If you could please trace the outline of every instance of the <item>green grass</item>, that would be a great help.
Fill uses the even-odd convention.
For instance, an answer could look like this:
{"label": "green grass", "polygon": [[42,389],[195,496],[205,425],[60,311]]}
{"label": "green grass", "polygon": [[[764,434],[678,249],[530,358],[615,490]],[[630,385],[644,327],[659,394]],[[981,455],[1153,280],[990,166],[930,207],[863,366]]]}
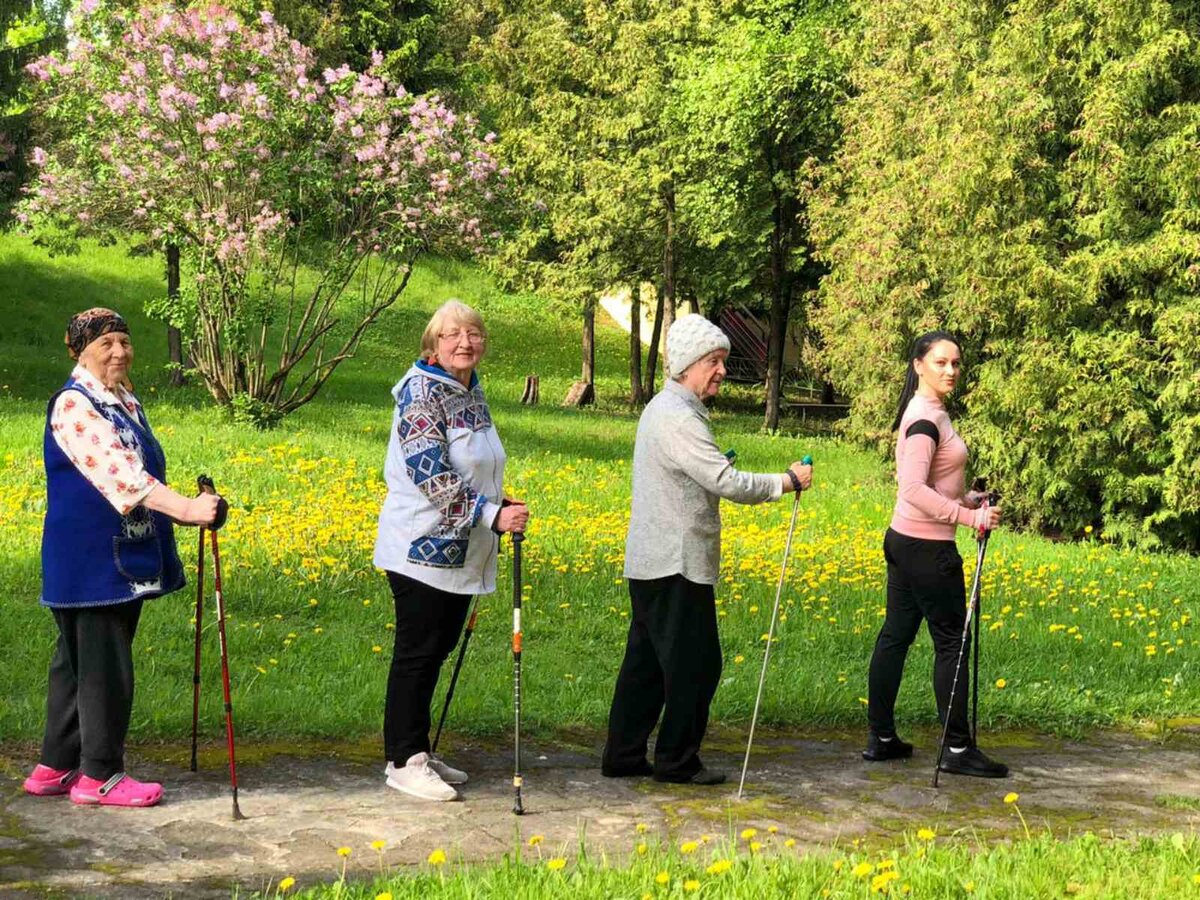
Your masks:
{"label": "green grass", "polygon": [[[1107,841],[1090,834],[1064,841],[1045,834],[989,847],[967,835],[949,839],[907,836],[892,850],[868,853],[850,846],[810,852],[787,848],[783,835],[758,834],[748,840],[732,834],[722,840],[689,842],[668,849],[655,844],[615,857],[596,856],[574,848],[521,848],[495,865],[426,864],[413,873],[384,872],[372,882],[296,883],[255,896],[376,900],[385,892],[393,900],[428,897],[453,898],[630,898],[695,896],[701,898],[798,897],[859,898],[877,896],[935,898],[1107,898],[1151,898],[1192,896],[1200,883],[1200,844],[1194,835]],[[751,852],[751,839],[761,846]]]}
{"label": "green grass", "polygon": [[[45,402],[71,368],[60,341],[69,313],[99,303],[117,306],[130,320],[139,361],[133,377],[168,456],[172,478],[183,489],[202,471],[211,474],[235,507],[222,543],[238,733],[249,736],[369,736],[379,733],[393,616],[385,581],[370,565],[394,380],[411,364],[427,314],[451,294],[481,307],[493,337],[480,372],[509,458],[509,492],[529,500],[534,517],[526,546],[525,722],[535,740],[563,728],[602,728],[627,626],[627,595],[620,578],[635,416],[624,407],[627,337],[611,327],[598,328],[599,410],[563,410],[556,405],[578,372],[578,327],[523,297],[506,296],[472,267],[438,260],[420,267],[400,305],[383,317],[356,359],[339,370],[323,394],[272,432],[248,431],[216,412],[201,389],[167,387],[164,327],[143,317],[138,303],[162,290],[158,260],[128,258],[117,248],[90,248],[80,257],[51,260],[20,238],[0,236],[0,517],[0,581],[5,587],[0,625],[7,651],[0,660],[0,733],[11,739],[36,740],[42,727],[46,665],[55,639],[52,619],[37,603],[42,509],[41,443]],[[1034,535],[997,532],[985,571],[982,723],[1074,732],[1092,726],[1168,719],[1200,712],[1197,672],[1200,561],[1186,557],[1137,555],[1096,542],[1060,545]],[[867,668],[883,605],[882,537],[895,493],[885,462],[826,436],[763,435],[756,417],[719,406],[713,422],[719,443],[737,448],[742,468],[777,471],[806,452],[817,459],[817,487],[804,498],[763,716],[765,724],[862,726]],[[718,591],[726,670],[712,710],[716,722],[739,725],[749,720],[789,512],[787,504],[724,508],[724,572]],[[131,741],[179,738],[190,731],[191,589],[147,605],[136,647],[139,685]],[[498,594],[483,599],[480,625],[456,696],[452,729],[480,734],[504,733],[510,716],[509,573],[505,555]],[[922,633],[914,647],[898,709],[901,728],[934,722],[928,638]],[[212,616],[207,621],[205,722],[220,721]],[[530,410],[517,402],[528,373],[541,376],[543,405]],[[180,529],[180,546],[189,569],[195,566],[195,531]],[[965,534],[959,541],[970,570],[972,543]]]}

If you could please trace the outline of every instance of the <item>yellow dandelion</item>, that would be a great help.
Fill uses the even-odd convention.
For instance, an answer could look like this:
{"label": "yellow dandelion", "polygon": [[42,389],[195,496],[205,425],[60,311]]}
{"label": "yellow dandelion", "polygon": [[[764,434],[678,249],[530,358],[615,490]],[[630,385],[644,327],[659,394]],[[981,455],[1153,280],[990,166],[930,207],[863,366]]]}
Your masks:
{"label": "yellow dandelion", "polygon": [[767,830],[769,834],[776,834],[779,830],[776,825],[770,825]]}
{"label": "yellow dandelion", "polygon": [[347,857],[351,855],[352,851],[350,847],[341,847],[336,850],[338,856],[343,858]]}
{"label": "yellow dandelion", "polygon": [[559,857],[550,859],[546,863],[546,867],[552,871],[558,871],[564,868],[566,864],[565,858]]}
{"label": "yellow dandelion", "polygon": [[374,900],[393,900],[393,896],[391,892],[381,892],[375,896]]}
{"label": "yellow dandelion", "polygon": [[745,662],[745,658],[743,655],[738,655],[734,657],[734,663],[739,665]]}
{"label": "yellow dandelion", "polygon": [[1016,803],[1019,799],[1019,794],[1015,792],[1011,792],[1006,794],[1002,801],[1006,804],[1011,804]]}
{"label": "yellow dandelion", "polygon": [[382,647],[379,645],[373,645],[371,649],[373,653],[379,653],[382,651]]}
{"label": "yellow dandelion", "polygon": [[664,885],[668,884],[670,880],[670,874],[664,870],[659,872],[658,872],[655,878],[656,883],[660,885]]}
{"label": "yellow dandelion", "polygon": [[646,823],[637,823],[635,830],[638,834],[643,834],[647,832],[649,827]]}
{"label": "yellow dandelion", "polygon": [[934,840],[936,837],[936,831],[926,827],[918,830],[917,835],[918,839],[926,842]]}
{"label": "yellow dandelion", "polygon": [[427,861],[430,865],[439,866],[447,862],[445,851],[439,848],[431,852],[427,858]]}
{"label": "yellow dandelion", "polygon": [[871,881],[871,889],[872,893],[888,892],[887,891],[891,882],[899,878],[898,873],[893,870],[887,870],[873,877]]}
{"label": "yellow dandelion", "polygon": [[291,876],[287,876],[280,880],[278,887],[279,892],[285,892],[294,886],[296,882],[295,878]]}
{"label": "yellow dandelion", "polygon": [[758,834],[757,829],[751,827],[743,830],[739,836],[744,840],[750,840]]}
{"label": "yellow dandelion", "polygon": [[527,842],[529,847],[535,847],[544,841],[544,835],[539,834],[535,834],[530,837]]}
{"label": "yellow dandelion", "polygon": [[684,891],[690,893],[699,890],[701,885],[699,880],[695,879],[687,879],[683,885]]}
{"label": "yellow dandelion", "polygon": [[762,844],[757,841],[752,841],[748,844],[751,853],[757,853],[761,850]]}
{"label": "yellow dandelion", "polygon": [[864,878],[872,873],[875,869],[874,865],[866,860],[857,864],[852,870],[852,875],[857,878]]}
{"label": "yellow dandelion", "polygon": [[382,851],[386,846],[386,840],[376,840],[371,842],[370,847],[377,851]]}
{"label": "yellow dandelion", "polygon": [[636,851],[639,856],[642,856],[646,854],[648,850],[648,846],[643,842],[636,845]]}
{"label": "yellow dandelion", "polygon": [[1003,689],[1007,686],[1007,682],[1005,678],[1000,678],[995,681],[995,687],[999,689]]}
{"label": "yellow dandelion", "polygon": [[696,851],[698,844],[696,841],[687,841],[680,845],[680,852],[684,854],[690,854]]}
{"label": "yellow dandelion", "polygon": [[716,861],[707,867],[706,872],[710,875],[719,875],[729,870],[732,866],[732,862],[727,859],[722,859]]}

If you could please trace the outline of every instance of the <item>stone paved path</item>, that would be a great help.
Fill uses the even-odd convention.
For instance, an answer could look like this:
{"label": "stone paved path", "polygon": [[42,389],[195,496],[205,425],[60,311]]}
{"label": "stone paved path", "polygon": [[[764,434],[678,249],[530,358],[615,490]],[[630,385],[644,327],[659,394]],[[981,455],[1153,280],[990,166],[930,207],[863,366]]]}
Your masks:
{"label": "stone paved path", "polygon": [[[1003,839],[1020,826],[1002,796],[1015,790],[1030,826],[1065,834],[1087,831],[1120,834],[1200,827],[1200,735],[1185,729],[1154,739],[1128,734],[1101,734],[1080,743],[1033,735],[992,736],[984,746],[1013,766],[1014,776],[1002,782],[943,777],[940,790],[929,785],[935,735],[917,734],[918,753],[912,761],[870,765],[858,759],[858,736],[766,735],[757,746],[744,802],[735,801],[736,785],[708,789],[602,778],[598,772],[599,737],[562,735],[554,745],[532,742],[526,750],[526,816],[513,817],[508,748],[451,739],[454,761],[472,773],[461,803],[421,804],[385,788],[374,745],[306,743],[297,749],[254,744],[240,749],[240,804],[247,820],[232,822],[223,746],[205,748],[199,773],[189,773],[182,748],[140,747],[131,752],[131,770],[166,783],[166,800],[156,809],[131,811],[73,807],[65,798],[37,799],[22,794],[20,780],[33,749],[0,746],[0,897],[146,898],[171,896],[230,898],[236,884],[243,896],[289,874],[305,885],[337,877],[337,847],[350,846],[350,873],[377,871],[379,860],[369,843],[385,839],[384,863],[393,866],[421,863],[435,847],[468,860],[496,860],[535,833],[546,836],[542,850],[573,852],[582,833],[590,847],[626,852],[635,844],[635,824],[646,823],[661,839],[678,841],[751,825],[764,829],[772,824],[802,844],[826,846],[855,839],[883,843],[902,830],[930,826],[945,834],[970,826],[988,838]],[[715,734],[705,758],[710,767],[739,770],[741,734]]]}

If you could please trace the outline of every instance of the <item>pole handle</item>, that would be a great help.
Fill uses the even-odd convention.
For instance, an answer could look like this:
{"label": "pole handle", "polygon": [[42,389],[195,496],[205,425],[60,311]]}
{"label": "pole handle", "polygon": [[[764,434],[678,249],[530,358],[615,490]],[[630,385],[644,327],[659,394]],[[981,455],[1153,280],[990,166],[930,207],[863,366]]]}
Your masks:
{"label": "pole handle", "polygon": [[[216,519],[207,528],[213,531],[219,530],[226,522],[229,510],[228,503],[223,497],[219,497]],[[200,493],[217,494],[213,480],[206,474],[200,474],[197,479],[197,485]]]}
{"label": "pole handle", "polygon": [[813,459],[811,455],[806,455],[802,457],[801,462],[804,465],[808,465],[810,466],[814,465]]}

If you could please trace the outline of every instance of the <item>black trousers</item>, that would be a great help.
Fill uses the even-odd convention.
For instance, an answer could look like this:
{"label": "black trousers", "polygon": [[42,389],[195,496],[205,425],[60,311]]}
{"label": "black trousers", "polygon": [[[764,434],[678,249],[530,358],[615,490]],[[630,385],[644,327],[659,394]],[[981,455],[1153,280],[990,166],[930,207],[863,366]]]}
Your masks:
{"label": "black trousers", "polygon": [[390,570],[387,575],[395,603],[395,640],[385,702],[384,735],[386,758],[401,767],[410,756],[430,750],[429,734],[431,723],[430,706],[442,664],[456,644],[463,627],[472,596],[442,591]]}
{"label": "black trousers", "polygon": [[[868,718],[871,729],[881,736],[895,735],[894,709],[908,651],[924,618],[935,649],[933,683],[939,716],[944,725],[963,635],[966,607],[963,561],[953,541],[935,541],[904,536],[889,528],[885,534],[884,553],[888,568],[886,618],[877,639],[870,666]],[[972,744],[968,719],[969,670],[966,661],[971,642],[969,635],[953,707],[949,712],[948,746],[960,747]]]}
{"label": "black trousers", "polygon": [[49,668],[46,724],[40,762],[55,769],[81,769],[86,776],[105,781],[124,769],[124,745],[130,722],[134,692],[132,646],[143,605],[142,599],[109,606],[51,609],[60,633]]}
{"label": "black trousers", "polygon": [[602,764],[604,771],[617,774],[645,767],[648,738],[662,715],[655,748],[654,773],[665,780],[686,780],[702,768],[698,752],[708,724],[709,707],[719,682],[722,665],[713,586],[693,583],[678,575],[652,580],[628,580],[632,611],[625,655],[616,682]]}

